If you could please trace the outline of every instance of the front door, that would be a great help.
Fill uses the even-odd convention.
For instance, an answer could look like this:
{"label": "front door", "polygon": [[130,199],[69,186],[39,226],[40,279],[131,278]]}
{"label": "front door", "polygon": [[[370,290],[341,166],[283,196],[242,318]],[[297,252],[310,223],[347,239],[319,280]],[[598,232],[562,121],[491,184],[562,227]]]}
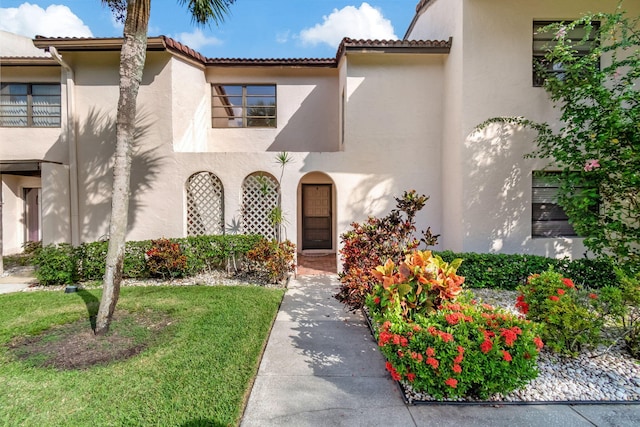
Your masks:
{"label": "front door", "polygon": [[302,241],[303,249],[332,249],[332,229],[331,202],[332,184],[302,184],[302,229],[303,237]]}
{"label": "front door", "polygon": [[40,188],[24,188],[24,210],[25,232],[25,240],[29,242],[36,242],[41,240],[40,213],[40,198],[41,192]]}

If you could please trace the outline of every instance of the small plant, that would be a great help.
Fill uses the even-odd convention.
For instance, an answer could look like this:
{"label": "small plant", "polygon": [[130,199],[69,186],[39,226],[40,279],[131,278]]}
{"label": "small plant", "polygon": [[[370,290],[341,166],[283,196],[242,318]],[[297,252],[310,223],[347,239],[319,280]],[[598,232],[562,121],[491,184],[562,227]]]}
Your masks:
{"label": "small plant", "polygon": [[598,295],[593,292],[586,293],[579,291],[571,279],[565,278],[551,268],[542,273],[530,276],[526,284],[518,288],[520,294],[517,301],[516,306],[528,319],[543,324],[542,338],[550,349],[556,352],[568,355],[577,355],[584,347],[595,347],[601,341],[601,332],[605,320],[601,303],[598,302]]}
{"label": "small plant", "polygon": [[372,273],[376,266],[382,265],[389,259],[401,259],[410,251],[416,249],[421,241],[428,246],[437,244],[437,235],[433,235],[430,229],[422,232],[423,237],[420,241],[413,235],[416,230],[415,223],[415,216],[424,206],[429,197],[423,195],[419,195],[413,190],[403,194],[402,198],[396,198],[396,207],[384,218],[370,217],[365,223],[351,223],[352,228],[341,235],[341,239],[343,246],[340,252],[342,259],[342,271],[340,275],[341,287],[335,297],[353,310],[359,309],[363,306],[365,298],[371,291],[377,280]]}
{"label": "small plant", "polygon": [[434,312],[445,303],[453,300],[461,293],[464,277],[458,276],[455,272],[462,262],[459,258],[449,264],[445,262],[438,256],[433,256],[431,251],[415,251],[406,255],[405,259],[397,267],[391,259],[387,260],[384,266],[378,266],[372,273],[373,277],[379,282],[367,298],[373,301],[379,309],[374,311],[381,316],[375,320],[387,318],[389,314],[394,318],[400,318],[405,321],[413,319],[418,315],[426,315]]}
{"label": "small plant", "polygon": [[274,239],[272,240],[262,239],[254,248],[247,252],[248,268],[249,272],[257,277],[270,283],[278,283],[284,280],[295,268],[294,258],[295,256],[295,245],[291,242],[287,240],[280,242]]}
{"label": "small plant", "polygon": [[187,257],[183,255],[179,244],[175,243],[168,239],[164,238],[152,241],[152,247],[146,253],[146,260],[147,266],[152,276],[164,278],[183,277],[187,271]]}
{"label": "small plant", "polygon": [[76,260],[73,248],[70,244],[60,244],[58,245],[47,245],[35,251],[35,257],[34,262],[36,266],[35,275],[41,285],[46,286],[70,284],[74,283],[76,276]]}

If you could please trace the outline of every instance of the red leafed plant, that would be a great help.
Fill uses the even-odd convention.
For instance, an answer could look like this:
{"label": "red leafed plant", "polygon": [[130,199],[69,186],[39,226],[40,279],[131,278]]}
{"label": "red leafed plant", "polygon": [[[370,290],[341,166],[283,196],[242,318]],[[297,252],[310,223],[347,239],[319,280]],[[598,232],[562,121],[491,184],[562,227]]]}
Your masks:
{"label": "red leafed plant", "polygon": [[429,197],[422,195],[418,195],[414,189],[403,194],[402,198],[396,198],[396,207],[384,218],[370,217],[363,223],[351,223],[351,229],[341,235],[342,247],[340,251],[343,271],[339,274],[341,283],[340,291],[334,296],[353,310],[360,309],[364,304],[365,297],[370,293],[377,280],[371,272],[375,267],[383,264],[389,259],[402,259],[406,254],[415,249],[422,242],[429,246],[436,245],[438,236],[433,234],[430,229],[423,231],[421,240],[415,237],[415,216],[424,206]]}
{"label": "red leafed plant", "polygon": [[383,311],[392,311],[401,316],[405,320],[413,318],[417,314],[424,315],[433,312],[446,302],[451,301],[460,294],[464,280],[463,276],[459,276],[455,273],[463,260],[456,259],[450,263],[443,261],[441,257],[432,255],[432,251],[415,251],[406,255],[404,260],[397,266],[389,259],[384,266],[378,266],[372,271],[372,275],[380,285],[375,287],[372,293],[373,298],[378,300]]}
{"label": "red leafed plant", "polygon": [[166,278],[177,277],[181,277],[185,275],[187,271],[187,258],[183,254],[179,244],[165,238],[156,240],[152,240],[152,247],[146,253],[145,259],[148,268],[152,276]]}

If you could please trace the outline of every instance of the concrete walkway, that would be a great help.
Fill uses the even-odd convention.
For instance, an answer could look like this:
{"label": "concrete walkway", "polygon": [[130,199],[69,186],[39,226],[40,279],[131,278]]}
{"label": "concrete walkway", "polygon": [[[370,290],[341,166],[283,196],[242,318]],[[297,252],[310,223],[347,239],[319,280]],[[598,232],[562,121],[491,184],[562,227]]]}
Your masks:
{"label": "concrete walkway", "polygon": [[640,405],[506,405],[502,406],[466,405],[405,405],[396,384],[391,380],[384,367],[384,361],[361,315],[348,313],[332,296],[338,287],[337,275],[326,276],[301,276],[291,281],[273,328],[241,423],[241,427],[266,426],[493,426],[640,426]]}
{"label": "concrete walkway", "polygon": [[7,271],[4,276],[0,276],[0,294],[16,292],[26,288],[31,284],[36,282],[34,276],[32,267],[21,267],[12,269],[10,273]]}

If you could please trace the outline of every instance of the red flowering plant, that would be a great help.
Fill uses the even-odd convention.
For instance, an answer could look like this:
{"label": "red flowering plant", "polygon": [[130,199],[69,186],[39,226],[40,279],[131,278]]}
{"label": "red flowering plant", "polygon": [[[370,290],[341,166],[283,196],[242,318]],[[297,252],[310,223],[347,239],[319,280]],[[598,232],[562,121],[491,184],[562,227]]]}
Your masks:
{"label": "red flowering plant", "polygon": [[541,274],[535,274],[529,277],[526,284],[518,287],[519,295],[517,299],[516,306],[522,314],[526,315],[527,319],[544,324],[542,338],[549,348],[553,351],[567,355],[577,355],[583,347],[595,347],[600,341],[602,328],[605,321],[601,304],[596,293],[589,291],[579,290],[570,278],[565,278],[559,273],[550,268]]}
{"label": "red flowering plant", "polygon": [[484,304],[477,304],[466,294],[460,298],[464,278],[456,275],[460,260],[448,264],[428,252],[414,251],[397,266],[391,261],[376,268],[373,275],[380,280],[366,300],[377,333],[378,345],[387,359],[387,369],[393,378],[416,391],[423,392],[436,399],[462,397],[466,396],[484,398],[497,393],[507,393],[523,385],[537,376],[537,355],[543,344],[538,334],[538,326],[532,322]]}

